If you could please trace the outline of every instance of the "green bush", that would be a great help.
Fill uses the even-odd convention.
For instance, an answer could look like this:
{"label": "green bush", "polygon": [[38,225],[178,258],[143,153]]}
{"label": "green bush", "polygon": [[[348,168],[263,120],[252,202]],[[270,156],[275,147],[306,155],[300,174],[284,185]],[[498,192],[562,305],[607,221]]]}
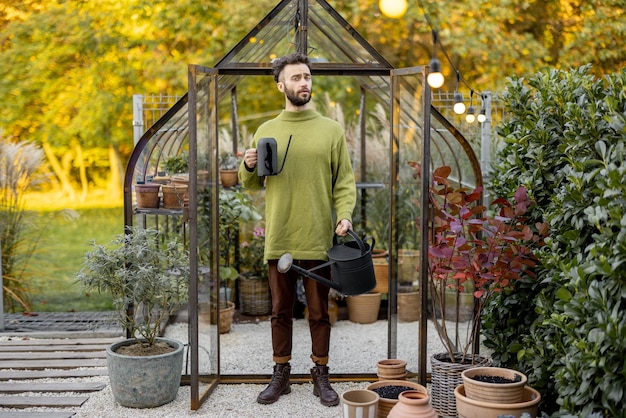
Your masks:
{"label": "green bush", "polygon": [[552,414],[622,416],[626,407],[626,361],[623,354],[626,350],[626,270],[626,184],[623,180],[626,173],[626,69],[599,80],[589,74],[589,66],[569,71],[551,71],[539,74],[528,80],[510,79],[504,100],[511,118],[500,125],[499,132],[506,142],[498,154],[499,163],[494,167],[491,187],[494,195],[510,195],[521,181],[537,203],[531,216],[549,221],[551,229],[547,244],[538,255],[541,262],[538,282],[518,282],[514,293],[495,298],[483,318],[484,333],[498,363],[518,368],[527,372],[531,384],[543,393],[542,411]]}

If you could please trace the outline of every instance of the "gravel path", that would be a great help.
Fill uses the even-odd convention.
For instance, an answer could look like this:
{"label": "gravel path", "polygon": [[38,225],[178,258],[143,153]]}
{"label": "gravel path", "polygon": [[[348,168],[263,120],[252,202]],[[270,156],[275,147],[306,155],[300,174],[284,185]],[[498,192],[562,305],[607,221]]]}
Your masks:
{"label": "gravel path", "polygon": [[[261,405],[255,402],[257,394],[266,386],[255,384],[220,384],[198,411],[190,411],[190,387],[182,386],[175,401],[161,407],[144,410],[120,407],[114,400],[108,382],[108,376],[85,379],[81,381],[101,381],[107,383],[107,387],[102,391],[89,394],[89,399],[73,417],[80,418],[126,418],[156,417],[163,418],[205,417],[226,418],[283,418],[299,417],[306,418],[333,418],[342,416],[340,407],[323,407],[312,393],[312,384],[293,384],[291,394],[282,397],[273,405]],[[387,321],[364,325],[356,324],[349,321],[338,321],[333,328],[331,340],[331,358],[329,365],[332,373],[376,373],[376,362],[387,357]],[[222,348],[222,366],[224,374],[269,374],[272,369],[269,321],[253,324],[233,324],[231,332],[220,336]],[[307,323],[303,320],[296,320],[294,324],[294,344],[292,364],[292,374],[308,373],[311,363],[309,358],[310,342]],[[398,324],[398,357],[407,361],[407,368],[411,371],[417,371],[417,322]],[[186,323],[176,323],[167,327],[165,336],[187,342],[188,329]],[[332,384],[338,393],[367,386],[368,382],[343,382]],[[429,353],[442,351],[439,340],[429,323]],[[29,410],[53,411],[45,408],[30,408]],[[201,345],[205,336],[200,332]]]}

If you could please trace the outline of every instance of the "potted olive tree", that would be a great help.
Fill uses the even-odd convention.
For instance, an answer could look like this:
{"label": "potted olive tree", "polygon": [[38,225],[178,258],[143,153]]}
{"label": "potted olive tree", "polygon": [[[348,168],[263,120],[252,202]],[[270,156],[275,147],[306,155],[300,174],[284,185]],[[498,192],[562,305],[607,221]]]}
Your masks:
{"label": "potted olive tree", "polygon": [[172,401],[176,396],[180,383],[183,355],[183,343],[159,337],[161,330],[172,314],[184,306],[188,301],[189,253],[179,241],[167,239],[162,232],[147,228],[127,227],[126,233],[118,235],[108,246],[93,243],[93,249],[88,252],[77,278],[86,290],[111,294],[117,310],[117,319],[133,338],[114,344],[107,348],[107,364],[112,392],[117,402],[123,406],[141,408],[156,407]]}
{"label": "potted olive tree", "polygon": [[[491,359],[480,356],[473,350],[480,336],[479,329],[481,314],[491,296],[498,292],[510,289],[516,280],[535,277],[534,268],[536,260],[532,250],[542,244],[548,229],[547,223],[527,224],[526,212],[533,203],[523,186],[518,188],[512,201],[500,197],[493,201],[490,209],[481,205],[482,189],[453,188],[448,178],[452,168],[445,166],[436,169],[433,173],[433,182],[430,188],[430,201],[432,213],[433,234],[429,249],[429,291],[433,312],[439,312],[440,318],[434,317],[433,322],[446,352],[432,355],[432,404],[441,415],[455,415],[454,388],[462,383],[461,372],[469,367],[491,365]],[[447,289],[463,291],[469,286],[473,291],[475,305],[464,342],[460,340],[458,328],[453,338],[453,327],[458,327],[456,321],[447,319],[445,308],[445,294]],[[415,170],[415,178],[420,172],[418,163],[411,163]],[[457,379],[450,378],[451,374],[459,374]]]}

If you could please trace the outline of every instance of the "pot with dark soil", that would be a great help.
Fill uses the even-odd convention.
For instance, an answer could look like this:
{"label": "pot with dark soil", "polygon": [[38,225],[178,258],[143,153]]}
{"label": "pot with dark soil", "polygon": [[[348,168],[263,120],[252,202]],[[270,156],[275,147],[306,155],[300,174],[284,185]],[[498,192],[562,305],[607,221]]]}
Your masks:
{"label": "pot with dark soil", "polygon": [[386,418],[391,410],[398,402],[398,398],[401,393],[408,390],[413,390],[428,394],[427,389],[421,385],[408,380],[380,380],[367,386],[367,389],[376,392],[380,397],[378,405],[378,418]]}
{"label": "pot with dark soil", "polygon": [[522,373],[512,369],[493,367],[477,367],[463,371],[461,375],[464,383],[466,396],[470,399],[494,403],[508,404],[512,404],[520,402],[523,396],[525,386],[528,378]]}

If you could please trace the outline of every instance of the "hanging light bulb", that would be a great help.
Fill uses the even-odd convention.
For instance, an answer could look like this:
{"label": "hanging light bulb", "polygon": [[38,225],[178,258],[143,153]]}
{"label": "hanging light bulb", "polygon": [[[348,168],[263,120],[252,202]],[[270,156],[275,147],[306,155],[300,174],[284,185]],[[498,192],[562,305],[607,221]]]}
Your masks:
{"label": "hanging light bulb", "polygon": [[469,106],[467,112],[466,118],[466,122],[471,124],[472,123],[474,122],[476,118],[475,115],[475,110],[473,106]]}
{"label": "hanging light bulb", "polygon": [[440,62],[437,58],[433,57],[429,63],[429,72],[427,78],[428,85],[432,88],[439,88],[443,86],[444,82],[444,78],[441,72],[441,66]]}
{"label": "hanging light bulb", "polygon": [[438,39],[436,30],[432,29],[433,46],[433,50],[432,57],[429,63],[428,73],[427,77],[427,81],[428,85],[432,88],[440,88],[444,83],[444,78],[441,72],[441,63],[436,57],[435,53],[436,49],[437,39]]}
{"label": "hanging light bulb", "polygon": [[482,107],[480,111],[478,116],[477,117],[478,122],[483,123],[486,121],[486,111],[484,107]]}
{"label": "hanging light bulb", "polygon": [[379,0],[379,8],[382,13],[386,16],[392,18],[399,18],[405,15],[408,8],[408,0]]}
{"label": "hanging light bulb", "polygon": [[459,115],[465,112],[465,105],[463,101],[463,96],[460,92],[455,92],[454,95],[454,112]]}
{"label": "hanging light bulb", "polygon": [[473,97],[474,91],[472,88],[470,91],[470,101],[468,109],[467,108],[466,122],[472,124],[475,120],[475,109],[472,104],[473,102]]}

